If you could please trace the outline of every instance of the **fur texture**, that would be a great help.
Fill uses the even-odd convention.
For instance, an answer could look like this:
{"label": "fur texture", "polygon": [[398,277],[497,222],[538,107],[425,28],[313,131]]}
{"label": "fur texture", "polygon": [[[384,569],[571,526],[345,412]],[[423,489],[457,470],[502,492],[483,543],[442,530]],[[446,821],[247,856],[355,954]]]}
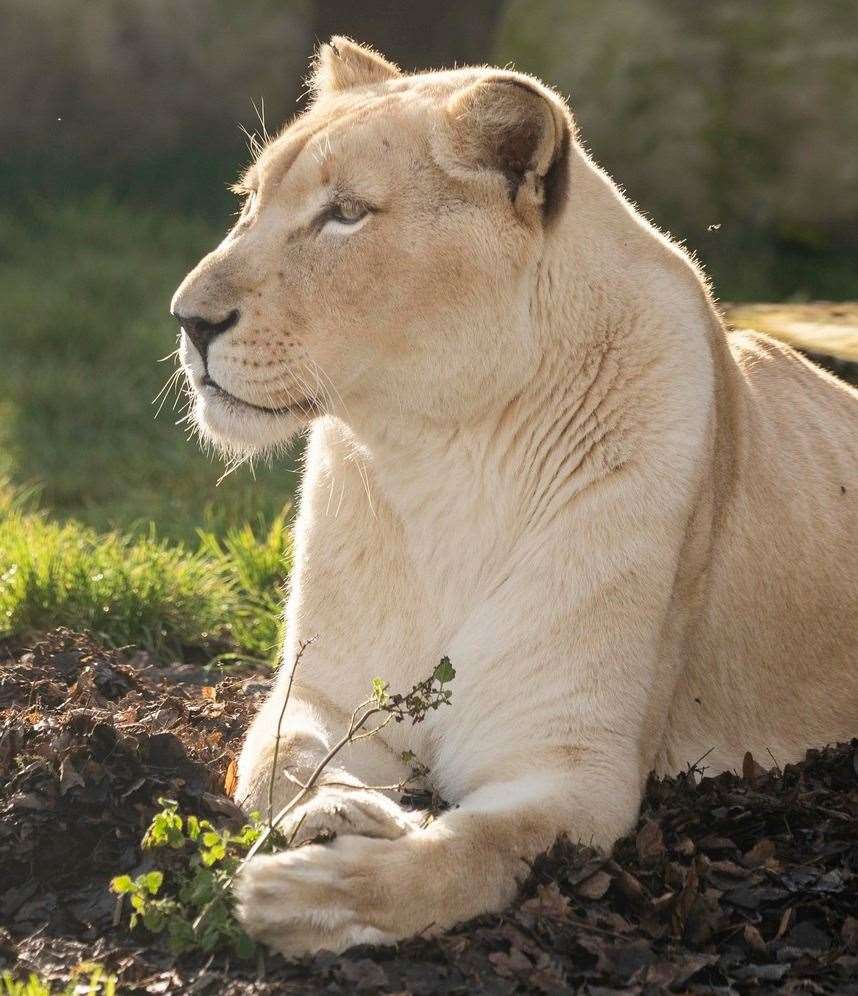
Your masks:
{"label": "fur texture", "polygon": [[[737,766],[746,750],[781,763],[858,731],[858,394],[771,339],[726,334],[696,265],[638,214],[583,151],[563,100],[531,77],[484,67],[410,77],[345,38],[319,53],[313,106],[265,148],[243,183],[249,200],[237,225],[176,291],[174,312],[218,322],[237,308],[238,323],[209,344],[207,368],[186,336],[181,348],[201,430],[231,453],[271,451],[310,424],[287,618],[287,641],[277,687],[248,734],[240,764],[239,798],[248,808],[264,807],[278,712],[298,642],[317,635],[297,673],[279,756],[294,778],[309,773],[378,674],[405,691],[448,654],[457,670],[452,702],[415,729],[396,725],[348,750],[300,815],[308,831],[333,827],[336,840],[253,860],[239,883],[241,916],[251,933],[288,954],[394,940],[504,906],[532,860],[560,832],[607,847],[634,822],[647,772],[674,772],[704,756],[712,771]],[[425,828],[384,794],[361,786],[396,783],[405,773],[398,755],[408,747],[429,767],[434,785],[455,806]],[[277,803],[290,799],[295,785],[278,771]]]}

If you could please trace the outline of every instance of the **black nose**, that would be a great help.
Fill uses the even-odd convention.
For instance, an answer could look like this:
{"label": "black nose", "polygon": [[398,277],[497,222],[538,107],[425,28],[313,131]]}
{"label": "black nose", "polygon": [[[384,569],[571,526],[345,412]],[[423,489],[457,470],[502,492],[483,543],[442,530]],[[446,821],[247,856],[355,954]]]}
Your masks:
{"label": "black nose", "polygon": [[210,344],[214,338],[235,326],[239,318],[239,311],[234,309],[221,322],[213,322],[201,316],[185,316],[175,312],[174,317],[178,320],[182,328],[191,340],[205,363],[207,359],[207,352]]}

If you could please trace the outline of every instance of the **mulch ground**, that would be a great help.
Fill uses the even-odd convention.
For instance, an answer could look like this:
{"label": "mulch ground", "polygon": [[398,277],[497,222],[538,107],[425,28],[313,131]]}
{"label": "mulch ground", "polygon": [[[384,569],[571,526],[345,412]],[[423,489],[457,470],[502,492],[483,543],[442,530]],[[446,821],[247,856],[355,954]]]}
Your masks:
{"label": "mulch ground", "polygon": [[157,667],[146,655],[103,650],[86,637],[57,630],[30,648],[0,648],[0,968],[62,981],[80,961],[100,961],[119,977],[120,993],[264,994],[269,993],[589,993],[594,995],[663,993],[858,993],[858,741],[809,754],[803,763],[767,772],[748,756],[741,774],[701,778],[698,772],[650,783],[638,827],[607,856],[561,841],[535,864],[517,902],[502,915],[481,917],[440,938],[411,940],[391,950],[356,949],[344,956],[325,955],[293,963],[272,955],[250,965],[202,957],[175,957],[115,924],[115,898],[106,890],[109,877],[140,866],[139,840],[162,796],[178,799],[183,809],[223,822],[239,816],[222,784],[243,732],[267,687],[266,677],[250,673],[216,680],[202,667]]}

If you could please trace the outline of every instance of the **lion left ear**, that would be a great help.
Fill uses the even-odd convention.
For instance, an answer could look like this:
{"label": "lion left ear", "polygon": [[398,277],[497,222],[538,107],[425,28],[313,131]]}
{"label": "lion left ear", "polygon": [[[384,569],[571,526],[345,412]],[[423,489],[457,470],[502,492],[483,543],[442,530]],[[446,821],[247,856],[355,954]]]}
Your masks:
{"label": "lion left ear", "polygon": [[396,65],[388,61],[368,47],[360,45],[348,38],[341,36],[333,36],[330,42],[321,46],[316,58],[312,78],[313,88],[317,94],[340,92],[356,87],[382,83],[400,76],[401,72]]}
{"label": "lion left ear", "polygon": [[473,167],[499,171],[506,179],[511,200],[516,204],[521,200],[539,202],[546,220],[561,208],[566,194],[565,186],[572,126],[569,112],[560,98],[546,88],[524,76],[510,75],[486,77],[453,96],[447,107],[452,126],[454,148],[458,158]]}

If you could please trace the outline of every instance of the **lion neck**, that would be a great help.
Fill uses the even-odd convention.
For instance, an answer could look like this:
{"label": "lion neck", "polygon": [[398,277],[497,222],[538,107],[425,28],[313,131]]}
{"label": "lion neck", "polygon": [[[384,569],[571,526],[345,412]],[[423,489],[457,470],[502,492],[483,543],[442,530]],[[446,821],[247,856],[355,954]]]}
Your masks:
{"label": "lion neck", "polygon": [[353,428],[367,457],[373,489],[401,520],[416,559],[434,564],[440,587],[455,572],[458,592],[481,589],[503,575],[528,539],[557,525],[584,491],[634,462],[645,462],[670,446],[677,452],[700,445],[699,425],[688,415],[706,405],[712,382],[713,351],[707,346],[718,323],[702,281],[688,258],[637,215],[604,174],[584,159],[574,164],[567,215],[546,237],[545,252],[533,276],[531,313],[541,355],[532,377],[513,395],[499,399],[475,419],[454,421],[403,413],[387,419],[372,418]]}

